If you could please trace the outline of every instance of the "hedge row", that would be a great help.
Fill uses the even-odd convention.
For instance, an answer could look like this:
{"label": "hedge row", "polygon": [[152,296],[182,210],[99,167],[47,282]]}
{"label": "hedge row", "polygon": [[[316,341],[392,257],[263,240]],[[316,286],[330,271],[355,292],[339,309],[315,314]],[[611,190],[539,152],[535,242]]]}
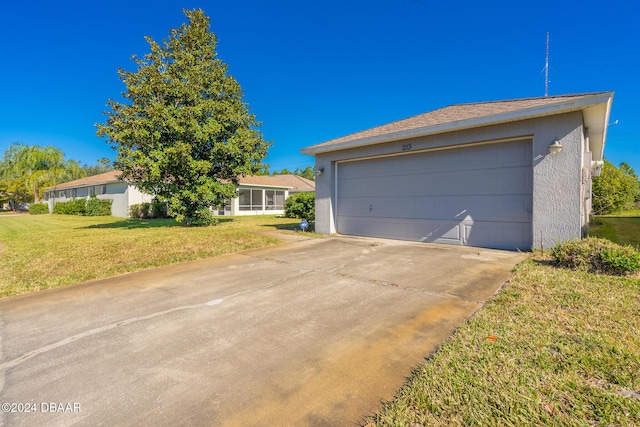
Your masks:
{"label": "hedge row", "polygon": [[112,200],[108,200],[99,199],[95,196],[92,196],[88,199],[80,198],[71,200],[66,202],[57,202],[54,206],[53,214],[73,215],[94,216],[107,216],[111,215],[111,210]]}

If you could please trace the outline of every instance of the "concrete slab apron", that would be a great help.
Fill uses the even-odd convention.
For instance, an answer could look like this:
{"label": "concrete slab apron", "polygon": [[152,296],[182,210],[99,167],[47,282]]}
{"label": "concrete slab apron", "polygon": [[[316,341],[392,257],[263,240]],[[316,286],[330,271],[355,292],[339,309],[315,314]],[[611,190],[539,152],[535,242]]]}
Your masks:
{"label": "concrete slab apron", "polygon": [[253,425],[257,426],[354,425],[379,408],[380,400],[390,400],[412,370],[508,279],[510,270],[523,257],[515,253],[373,239],[336,237],[298,242],[234,255],[176,265],[26,296],[0,300],[0,402],[45,402],[80,403],[81,412],[0,413],[0,425]]}

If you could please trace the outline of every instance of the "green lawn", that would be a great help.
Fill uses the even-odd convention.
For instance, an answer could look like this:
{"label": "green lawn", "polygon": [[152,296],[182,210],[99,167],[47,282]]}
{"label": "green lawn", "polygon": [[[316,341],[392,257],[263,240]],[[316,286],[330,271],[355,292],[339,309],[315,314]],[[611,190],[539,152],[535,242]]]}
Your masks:
{"label": "green lawn", "polygon": [[640,249],[640,216],[632,216],[598,216],[592,221],[589,233],[590,236],[605,238],[619,244],[632,245]]}
{"label": "green lawn", "polygon": [[[424,362],[397,393],[394,401],[386,403],[378,414],[369,419],[367,426],[536,426],[540,425],[571,426],[609,425],[616,426],[640,426],[640,281],[638,277],[617,277],[573,271],[554,266],[549,259],[536,254],[518,266],[503,290]],[[640,246],[640,217],[596,217],[590,235],[607,238],[618,243]]]}
{"label": "green lawn", "polygon": [[0,297],[19,294],[76,283],[91,279],[101,278],[161,265],[236,252],[247,249],[276,244],[279,240],[259,233],[263,231],[295,229],[300,220],[265,216],[224,218],[217,227],[182,227],[173,220],[127,220],[111,217],[92,217],[53,215],[3,215],[0,220]]}
{"label": "green lawn", "polygon": [[369,426],[532,426],[545,425],[568,426],[608,425],[623,426],[640,426],[640,282],[638,278],[601,276],[554,267],[546,260],[529,259],[520,265],[502,292],[450,338],[421,366],[398,392],[394,401],[385,405],[380,413],[370,420]]}
{"label": "green lawn", "polygon": [[615,215],[616,216],[636,216],[640,217],[640,209],[633,209],[629,210],[623,211]]}

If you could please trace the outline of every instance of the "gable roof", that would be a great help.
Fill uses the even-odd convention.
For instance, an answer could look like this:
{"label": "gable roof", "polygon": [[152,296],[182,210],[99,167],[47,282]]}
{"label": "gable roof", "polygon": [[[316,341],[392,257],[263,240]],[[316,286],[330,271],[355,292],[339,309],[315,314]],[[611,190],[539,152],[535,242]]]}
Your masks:
{"label": "gable roof", "polygon": [[302,153],[311,155],[429,135],[479,127],[560,114],[575,111],[583,111],[585,126],[589,128],[590,141],[595,160],[601,160],[604,148],[613,92],[598,92],[592,93],[531,98],[452,105],[429,112],[379,126],[301,149]]}
{"label": "gable roof", "polygon": [[[315,182],[299,176],[290,174],[284,175],[269,175],[261,176],[253,175],[240,177],[238,182],[242,185],[268,186],[272,187],[287,188],[294,192],[309,191],[315,191]],[[60,184],[47,188],[47,190],[58,190],[104,184],[120,181],[121,171],[115,170],[112,171],[79,179]]]}
{"label": "gable roof", "polygon": [[242,185],[250,185],[271,186],[284,187],[288,188],[293,192],[310,192],[315,191],[315,182],[306,178],[292,174],[283,174],[281,175],[267,175],[261,176],[257,175],[247,176],[243,176],[239,178],[239,183]]}
{"label": "gable roof", "polygon": [[58,190],[76,187],[81,187],[86,186],[103,184],[120,181],[119,176],[120,178],[121,171],[114,170],[105,173],[94,175],[87,177],[67,182],[46,188],[49,190],[54,189]]}

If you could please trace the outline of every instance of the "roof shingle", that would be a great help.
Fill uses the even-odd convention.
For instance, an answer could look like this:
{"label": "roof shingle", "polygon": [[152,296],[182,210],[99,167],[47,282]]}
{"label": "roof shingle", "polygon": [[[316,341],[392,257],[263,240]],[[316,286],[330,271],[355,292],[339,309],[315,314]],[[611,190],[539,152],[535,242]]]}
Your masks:
{"label": "roof shingle", "polygon": [[530,98],[462,104],[456,104],[365,130],[334,139],[305,148],[301,151],[311,154],[318,149],[329,149],[333,146],[337,146],[352,142],[390,135],[397,133],[444,125],[454,125],[458,122],[463,122],[475,119],[523,111],[575,101],[585,100],[596,95],[603,94],[607,92],[591,93]]}
{"label": "roof shingle", "polygon": [[[239,179],[240,184],[253,185],[260,185],[287,188],[294,192],[308,192],[315,191],[315,182],[300,176],[289,174],[283,175],[269,175],[261,176],[257,175],[241,176]],[[47,188],[59,190],[77,187],[96,185],[119,181],[122,172],[117,170],[112,171],[75,180]]]}
{"label": "roof shingle", "polygon": [[315,182],[306,178],[292,174],[283,174],[281,175],[269,175],[259,176],[261,175],[244,176],[239,179],[240,184],[251,185],[265,185],[272,186],[289,187],[294,192],[310,192],[315,191]]}
{"label": "roof shingle", "polygon": [[121,171],[116,170],[83,178],[67,182],[50,187],[47,189],[62,189],[94,185],[102,184],[119,181],[119,178],[121,174]]}

